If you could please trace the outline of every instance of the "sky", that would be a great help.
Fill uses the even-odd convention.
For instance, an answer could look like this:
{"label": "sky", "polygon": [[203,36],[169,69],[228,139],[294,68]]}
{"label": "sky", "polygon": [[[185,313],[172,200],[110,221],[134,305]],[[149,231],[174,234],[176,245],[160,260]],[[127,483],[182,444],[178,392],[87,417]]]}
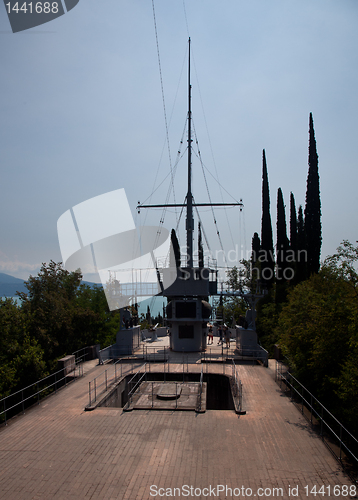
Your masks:
{"label": "sky", "polygon": [[[322,210],[322,259],[331,254],[345,238],[355,243],[358,238],[356,209],[358,177],[356,148],[358,105],[358,2],[354,0],[204,0],[153,0],[162,80],[161,84],[152,0],[81,0],[73,9],[55,20],[22,32],[12,33],[4,4],[0,4],[0,162],[1,167],[0,190],[0,271],[24,279],[37,274],[42,263],[62,261],[57,232],[57,219],[69,209],[96,196],[124,188],[136,225],[157,225],[163,213],[159,210],[136,210],[137,202],[164,203],[170,186],[170,164],[174,165],[186,121],[188,36],[192,43],[192,111],[211,202],[243,201],[244,208],[216,209],[214,214],[224,250],[239,258],[249,256],[253,232],[261,232],[262,149],[266,151],[271,201],[272,226],[276,234],[277,189],[282,187],[288,225],[290,191],[294,193],[296,205],[304,205],[308,167],[308,135],[309,113],[313,114],[318,153]],[[197,203],[209,201],[201,164],[193,155],[193,192]],[[205,233],[213,254],[221,248],[211,211],[206,209],[201,214]],[[186,193],[186,160],[184,156],[178,165],[175,178],[175,202],[182,203]],[[173,209],[167,212],[163,225],[169,230],[178,223]],[[179,231],[181,244],[185,244],[183,216]],[[168,125],[170,159],[166,140],[166,121]],[[163,105],[163,85],[166,120]]]}

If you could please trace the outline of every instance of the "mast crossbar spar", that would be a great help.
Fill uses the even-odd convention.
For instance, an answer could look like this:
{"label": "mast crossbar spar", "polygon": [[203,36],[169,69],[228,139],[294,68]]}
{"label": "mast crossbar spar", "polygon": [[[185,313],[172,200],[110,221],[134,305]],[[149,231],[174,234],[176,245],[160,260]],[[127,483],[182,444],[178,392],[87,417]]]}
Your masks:
{"label": "mast crossbar spar", "polygon": [[[186,207],[188,203],[182,204],[167,204],[147,205],[143,205],[139,204],[136,208],[138,211],[143,208],[164,208],[169,207],[167,208],[180,207]],[[192,207],[219,206],[239,206],[243,207],[243,203],[239,202],[234,202],[236,203],[192,203]]]}
{"label": "mast crossbar spar", "polygon": [[163,208],[186,207],[187,211],[186,226],[188,259],[187,261],[189,269],[193,267],[193,234],[194,228],[193,211],[193,207],[205,207],[209,206],[213,207],[236,206],[240,206],[240,210],[242,210],[243,204],[242,202],[226,203],[194,203],[193,200],[191,184],[192,174],[191,169],[192,171],[192,149],[191,145],[192,141],[191,134],[191,124],[192,120],[191,103],[191,84],[190,49],[191,41],[189,37],[188,74],[188,140],[187,138],[188,146],[188,186],[187,190],[186,203],[180,204],[164,204],[146,205],[138,203],[136,208],[139,214],[141,208]]}

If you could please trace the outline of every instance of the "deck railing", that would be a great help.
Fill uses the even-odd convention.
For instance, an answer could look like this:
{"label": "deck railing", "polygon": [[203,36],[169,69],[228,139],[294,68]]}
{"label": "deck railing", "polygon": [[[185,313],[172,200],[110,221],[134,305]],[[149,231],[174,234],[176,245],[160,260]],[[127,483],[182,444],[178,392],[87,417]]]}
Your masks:
{"label": "deck railing", "polygon": [[75,367],[74,370],[68,373],[63,369],[57,371],[40,380],[37,381],[5,397],[0,400],[0,417],[4,418],[5,424],[6,426],[8,418],[15,415],[20,412],[25,413],[25,409],[34,404],[39,404],[42,398],[52,393],[56,393],[61,387],[66,386],[73,380],[82,376],[83,374],[83,365],[80,361]]}
{"label": "deck railing", "polygon": [[289,372],[288,367],[279,361],[276,361],[276,374],[275,378],[280,387],[291,399],[299,409],[304,417],[309,421],[313,428],[319,432],[322,440],[336,458],[344,467],[354,481],[358,481],[358,441],[325,406],[322,405],[314,395],[310,392]]}

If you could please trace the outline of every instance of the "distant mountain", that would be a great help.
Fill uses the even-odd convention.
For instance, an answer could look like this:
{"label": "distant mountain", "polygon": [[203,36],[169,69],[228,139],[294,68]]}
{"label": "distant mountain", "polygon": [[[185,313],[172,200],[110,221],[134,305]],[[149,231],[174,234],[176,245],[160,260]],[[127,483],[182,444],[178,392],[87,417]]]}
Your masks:
{"label": "distant mountain", "polygon": [[[25,281],[21,279],[12,276],[4,273],[0,273],[0,297],[12,297],[16,296],[16,292],[23,292],[27,293],[28,291],[25,285]],[[85,281],[81,281],[85,284],[90,286],[94,286],[97,284]],[[102,287],[101,284],[97,285]]]}
{"label": "distant mountain", "polygon": [[16,294],[16,292],[26,292],[27,290],[24,284],[24,280],[20,279],[4,273],[0,273],[0,297],[14,297]]}
{"label": "distant mountain", "polygon": [[6,283],[7,284],[17,284],[24,283],[24,280],[20,279],[4,273],[0,273],[0,284]]}

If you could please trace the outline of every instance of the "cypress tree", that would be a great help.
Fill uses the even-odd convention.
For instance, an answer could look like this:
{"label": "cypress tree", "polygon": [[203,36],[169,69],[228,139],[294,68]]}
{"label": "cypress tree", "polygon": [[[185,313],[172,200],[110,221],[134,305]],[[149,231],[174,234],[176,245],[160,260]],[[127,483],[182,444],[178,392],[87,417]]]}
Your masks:
{"label": "cypress tree", "polygon": [[269,187],[267,169],[265,150],[263,150],[263,161],[262,184],[262,213],[261,236],[261,248],[260,252],[261,272],[261,276],[262,282],[267,288],[271,289],[274,279],[274,256],[273,243],[272,228],[270,212],[270,202]]}
{"label": "cypress tree", "polygon": [[296,212],[295,199],[293,194],[291,191],[290,196],[290,246],[291,250],[294,252],[296,259],[297,247],[297,219]]}
{"label": "cypress tree", "polygon": [[200,268],[204,268],[204,254],[202,241],[201,226],[200,222],[199,221],[198,230],[198,262],[199,260],[198,267]]}
{"label": "cypress tree", "polygon": [[297,248],[296,283],[299,283],[307,278],[307,271],[306,269],[307,265],[306,242],[306,238],[304,224],[304,219],[302,205],[300,205],[298,210],[297,227]]}
{"label": "cypress tree", "polygon": [[294,274],[293,282],[296,283],[297,273],[297,217],[296,212],[295,199],[293,194],[291,191],[290,196],[290,242],[291,258],[292,256],[291,262],[291,266],[293,270]]}
{"label": "cypress tree", "polygon": [[276,304],[284,301],[286,297],[286,284],[288,277],[291,277],[291,273],[287,276],[286,270],[289,266],[287,259],[287,252],[289,248],[289,242],[287,236],[287,232],[285,210],[284,202],[281,188],[279,188],[277,198],[277,265],[276,288]]}
{"label": "cypress tree", "polygon": [[[181,263],[181,259],[180,248],[176,233],[174,229],[172,229],[171,234],[171,240],[172,248],[173,252],[170,252],[170,267],[174,267],[179,268]],[[173,258],[174,256],[174,260],[173,262]]]}
{"label": "cypress tree", "polygon": [[320,257],[322,240],[321,229],[321,209],[318,164],[318,159],[312,114],[310,112],[309,123],[309,150],[308,161],[309,167],[307,181],[306,201],[305,210],[305,228],[307,248],[307,267],[308,275],[318,272],[320,267]]}
{"label": "cypress tree", "polygon": [[260,239],[257,232],[255,232],[252,239],[252,252],[251,259],[252,265],[256,265],[255,264],[259,256],[260,246]]}

